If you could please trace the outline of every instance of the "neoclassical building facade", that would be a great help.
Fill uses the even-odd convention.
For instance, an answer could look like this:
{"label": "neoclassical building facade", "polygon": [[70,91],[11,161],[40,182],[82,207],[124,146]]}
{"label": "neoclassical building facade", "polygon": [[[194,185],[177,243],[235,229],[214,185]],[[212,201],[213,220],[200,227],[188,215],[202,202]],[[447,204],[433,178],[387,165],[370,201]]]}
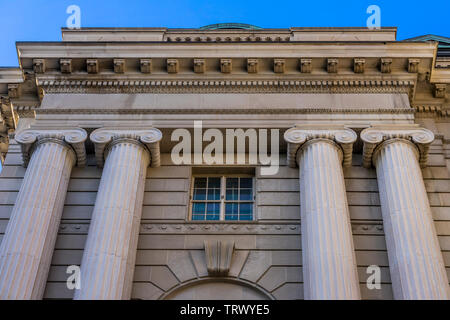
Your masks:
{"label": "neoclassical building facade", "polygon": [[395,28],[310,28],[266,29],[243,24],[223,24],[194,29],[140,28],[98,28],[62,29],[62,42],[17,42],[19,68],[0,68],[1,123],[0,226],[0,299],[449,299],[450,251],[450,38],[429,35],[397,42]]}

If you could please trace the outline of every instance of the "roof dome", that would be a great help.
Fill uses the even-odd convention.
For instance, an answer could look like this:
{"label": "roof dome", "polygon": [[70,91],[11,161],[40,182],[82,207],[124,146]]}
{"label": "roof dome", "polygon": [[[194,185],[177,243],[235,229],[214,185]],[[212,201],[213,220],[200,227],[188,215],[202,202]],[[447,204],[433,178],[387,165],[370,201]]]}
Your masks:
{"label": "roof dome", "polygon": [[229,29],[237,29],[252,30],[263,29],[260,27],[248,24],[240,23],[220,23],[218,24],[213,24],[200,27],[200,29],[207,30]]}

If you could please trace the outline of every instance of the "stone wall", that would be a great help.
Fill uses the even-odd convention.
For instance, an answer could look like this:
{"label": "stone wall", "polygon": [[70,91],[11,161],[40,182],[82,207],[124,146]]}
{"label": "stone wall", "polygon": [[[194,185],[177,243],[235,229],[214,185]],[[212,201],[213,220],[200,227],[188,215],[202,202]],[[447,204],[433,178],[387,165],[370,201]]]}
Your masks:
{"label": "stone wall", "polygon": [[[277,299],[303,299],[298,170],[287,167],[285,157],[280,160],[282,165],[276,176],[261,176],[256,167],[256,182],[257,222],[241,223],[187,223],[191,170],[189,166],[176,166],[171,163],[169,155],[163,153],[161,167],[148,169],[132,296],[135,299],[157,299],[167,296],[191,297],[202,290],[177,290],[186,284],[203,286],[204,282],[199,281],[209,279],[206,268],[203,241],[207,239],[230,239],[236,243],[228,279],[235,282],[214,282],[208,285],[218,291],[233,287],[234,292],[240,292],[243,298],[267,297]],[[344,170],[362,298],[367,299],[392,299],[392,292],[375,170],[361,167],[361,154],[353,154],[353,166]],[[93,155],[89,155],[87,167],[73,169],[44,298],[49,299],[71,299],[74,292],[67,289],[65,282],[68,276],[65,272],[68,265],[80,265],[102,169],[97,169]],[[446,146],[442,142],[442,135],[431,145],[428,167],[422,170],[447,272],[450,278],[450,174],[446,164]],[[25,171],[21,164],[20,147],[12,139],[0,178],[0,238],[4,232]],[[368,290],[365,284],[367,278],[366,269],[370,265],[380,265],[382,280],[381,290]]]}

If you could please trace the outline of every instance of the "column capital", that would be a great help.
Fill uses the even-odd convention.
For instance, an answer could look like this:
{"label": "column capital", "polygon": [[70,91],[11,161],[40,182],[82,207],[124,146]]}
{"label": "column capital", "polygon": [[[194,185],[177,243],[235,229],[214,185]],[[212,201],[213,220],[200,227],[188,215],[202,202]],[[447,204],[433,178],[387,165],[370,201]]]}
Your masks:
{"label": "column capital", "polygon": [[343,153],[343,166],[345,167],[351,165],[353,145],[357,138],[356,133],[352,130],[341,125],[325,124],[321,125],[298,125],[287,130],[284,135],[284,139],[288,143],[287,154],[287,162],[290,167],[296,167],[297,163],[296,158],[297,153],[305,142],[315,139],[328,139],[339,145]]}
{"label": "column capital", "polygon": [[414,144],[417,148],[419,152],[419,163],[421,168],[426,167],[427,164],[429,147],[434,140],[434,136],[433,132],[427,129],[419,127],[417,124],[408,124],[404,125],[385,125],[373,126],[362,131],[360,136],[364,144],[363,151],[363,166],[369,168],[372,166],[374,153],[375,149],[383,143],[393,139],[401,139],[406,140]]}
{"label": "column capital", "polygon": [[160,146],[159,144],[162,138],[162,132],[156,128],[150,127],[141,128],[113,127],[103,127],[105,128],[100,128],[93,131],[90,136],[90,140],[95,144],[95,154],[97,161],[97,165],[102,168],[105,161],[105,152],[107,147],[110,143],[119,139],[131,139],[141,143],[147,148],[151,157],[150,167],[160,167]]}
{"label": "column capital", "polygon": [[84,143],[87,138],[87,133],[84,129],[76,127],[63,127],[65,128],[57,127],[32,127],[32,128],[21,130],[15,134],[15,140],[20,144],[22,152],[23,166],[27,168],[33,150],[33,146],[37,143],[48,141],[52,141],[71,147],[75,154],[77,166],[82,167],[86,165],[86,152]]}

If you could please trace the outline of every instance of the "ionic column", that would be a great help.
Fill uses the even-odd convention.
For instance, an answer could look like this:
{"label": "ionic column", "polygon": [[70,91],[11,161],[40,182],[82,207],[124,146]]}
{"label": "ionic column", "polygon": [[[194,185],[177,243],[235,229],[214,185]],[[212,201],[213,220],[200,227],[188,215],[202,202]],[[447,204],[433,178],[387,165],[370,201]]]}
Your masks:
{"label": "ionic column", "polygon": [[352,147],[357,135],[351,130],[331,125],[310,127],[300,126],[288,130],[285,134],[285,139],[288,143],[288,162],[291,167],[299,166],[302,246],[304,293],[304,298],[309,300],[322,299],[360,299],[360,294],[356,263],[342,165],[346,166],[351,165]]}
{"label": "ionic column", "polygon": [[366,129],[361,133],[361,137],[364,142],[363,165],[368,168],[373,164],[376,168],[383,220],[387,245],[389,263],[394,295],[394,299],[450,299],[450,294],[448,281],[427,195],[420,167],[426,166],[429,146],[434,139],[433,132],[414,125],[375,127]]}
{"label": "ionic column", "polygon": [[21,145],[24,164],[27,169],[19,192],[2,242],[0,246],[0,299],[42,299],[44,292],[67,190],[72,168],[76,162],[80,166],[84,166],[86,157],[84,145],[87,135],[83,129],[78,128],[64,130],[40,129],[27,129],[17,133],[14,139]]}
{"label": "ionic column", "polygon": [[81,265],[81,288],[75,292],[75,299],[130,299],[141,216],[147,167],[151,164],[153,166],[159,166],[159,145],[162,135],[158,129],[134,130],[101,128],[96,130],[91,134],[90,138],[95,144],[95,151],[99,167],[104,166]]}

